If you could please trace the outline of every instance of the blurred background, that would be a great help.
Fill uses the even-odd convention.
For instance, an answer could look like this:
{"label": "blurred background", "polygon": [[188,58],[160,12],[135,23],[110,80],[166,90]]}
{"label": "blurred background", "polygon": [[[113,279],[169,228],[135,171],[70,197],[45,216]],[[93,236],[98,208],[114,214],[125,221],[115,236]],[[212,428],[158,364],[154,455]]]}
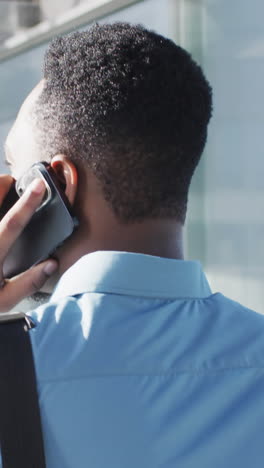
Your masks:
{"label": "blurred background", "polygon": [[203,264],[213,291],[218,291],[263,314],[264,308],[264,290],[263,286],[264,258],[263,240],[264,236],[264,150],[263,135],[264,115],[264,34],[263,23],[264,5],[263,0],[134,0],[42,0],[6,1],[0,0],[0,171],[7,172],[3,162],[3,143],[24,98],[40,79],[43,55],[49,41],[54,36],[78,29],[85,29],[95,21],[102,22],[120,20],[143,24],[170,38],[188,50],[203,68],[214,90],[214,115],[211,123],[206,150],[192,183],[189,204],[189,211],[185,232],[185,254],[187,259],[199,259]]}

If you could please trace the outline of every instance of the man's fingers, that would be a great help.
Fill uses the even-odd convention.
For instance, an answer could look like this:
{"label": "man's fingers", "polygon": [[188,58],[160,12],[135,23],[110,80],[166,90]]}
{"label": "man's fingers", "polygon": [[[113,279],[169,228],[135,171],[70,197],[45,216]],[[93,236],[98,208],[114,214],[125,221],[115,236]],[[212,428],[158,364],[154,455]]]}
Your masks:
{"label": "man's fingers", "polygon": [[8,212],[0,222],[0,237],[1,241],[0,246],[0,265],[2,264],[8,251],[22,231],[40,204],[45,192],[45,183],[40,179],[35,179],[22,196]]}
{"label": "man's fingers", "polygon": [[16,304],[26,297],[31,295],[38,291],[44,284],[49,277],[55,272],[58,267],[58,263],[54,260],[48,260],[30,269],[25,272],[18,275],[10,280],[8,280],[4,286],[0,291],[1,303],[0,308],[0,312],[6,312],[13,308]]}
{"label": "man's fingers", "polygon": [[0,174],[0,205],[1,205],[11,186],[14,181],[13,177],[9,175]]}
{"label": "man's fingers", "polygon": [[[2,266],[7,253],[21,233],[40,204],[43,198],[45,191],[45,182],[41,179],[33,180],[33,182],[22,196],[12,207],[6,214],[0,222],[0,282],[4,283],[0,289],[0,312],[6,312],[11,309],[24,298],[33,294],[39,290],[56,269],[58,265],[56,261],[50,259],[26,271],[7,281],[3,282],[2,272]],[[10,188],[9,183],[13,181],[5,177],[2,181],[4,182],[0,191],[0,198],[2,193],[3,199]]]}

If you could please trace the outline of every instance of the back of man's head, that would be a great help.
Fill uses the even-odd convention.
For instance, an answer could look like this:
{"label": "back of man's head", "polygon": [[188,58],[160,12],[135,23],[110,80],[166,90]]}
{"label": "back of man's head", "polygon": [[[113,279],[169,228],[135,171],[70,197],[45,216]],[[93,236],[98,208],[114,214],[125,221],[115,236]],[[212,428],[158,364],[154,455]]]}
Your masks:
{"label": "back of man's head", "polygon": [[75,162],[84,161],[98,179],[104,196],[121,223],[141,221],[147,218],[174,218],[183,224],[185,219],[189,184],[206,142],[207,127],[211,114],[211,89],[200,67],[194,62],[189,54],[169,40],[140,26],[134,26],[124,23],[96,25],[85,32],[76,32],[68,36],[53,40],[46,54],[44,69],[45,86],[37,104],[37,123],[46,159],[62,152]]}

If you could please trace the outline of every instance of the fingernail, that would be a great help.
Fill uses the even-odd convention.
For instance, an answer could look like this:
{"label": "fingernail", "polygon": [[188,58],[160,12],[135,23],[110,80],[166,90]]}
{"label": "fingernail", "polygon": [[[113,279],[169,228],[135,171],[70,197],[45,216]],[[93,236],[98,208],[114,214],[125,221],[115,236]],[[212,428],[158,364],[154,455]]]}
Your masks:
{"label": "fingernail", "polygon": [[42,179],[38,178],[39,179],[35,179],[30,186],[30,191],[36,193],[34,194],[38,194],[42,193],[45,187],[45,185]]}
{"label": "fingernail", "polygon": [[43,272],[44,270],[44,272],[47,276],[51,276],[57,269],[58,268],[58,264],[57,263],[53,261],[54,262],[48,262],[45,266]]}

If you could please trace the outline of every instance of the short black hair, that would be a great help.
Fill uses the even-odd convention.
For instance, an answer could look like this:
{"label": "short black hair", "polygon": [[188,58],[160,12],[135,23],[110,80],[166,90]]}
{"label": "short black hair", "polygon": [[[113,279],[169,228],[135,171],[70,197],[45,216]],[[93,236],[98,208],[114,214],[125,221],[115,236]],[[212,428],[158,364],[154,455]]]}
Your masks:
{"label": "short black hair", "polygon": [[141,221],[147,218],[176,218],[181,224],[185,221],[189,184],[206,142],[208,124],[212,110],[212,95],[211,88],[200,67],[194,62],[189,53],[170,40],[141,26],[118,22],[113,24],[94,25],[87,31],[56,38],[52,41],[45,55],[44,68],[45,85],[37,104],[37,124],[41,132],[44,146],[50,158],[58,153],[63,153],[76,162],[80,160],[85,161],[99,181],[105,198],[120,221],[126,223]]}

